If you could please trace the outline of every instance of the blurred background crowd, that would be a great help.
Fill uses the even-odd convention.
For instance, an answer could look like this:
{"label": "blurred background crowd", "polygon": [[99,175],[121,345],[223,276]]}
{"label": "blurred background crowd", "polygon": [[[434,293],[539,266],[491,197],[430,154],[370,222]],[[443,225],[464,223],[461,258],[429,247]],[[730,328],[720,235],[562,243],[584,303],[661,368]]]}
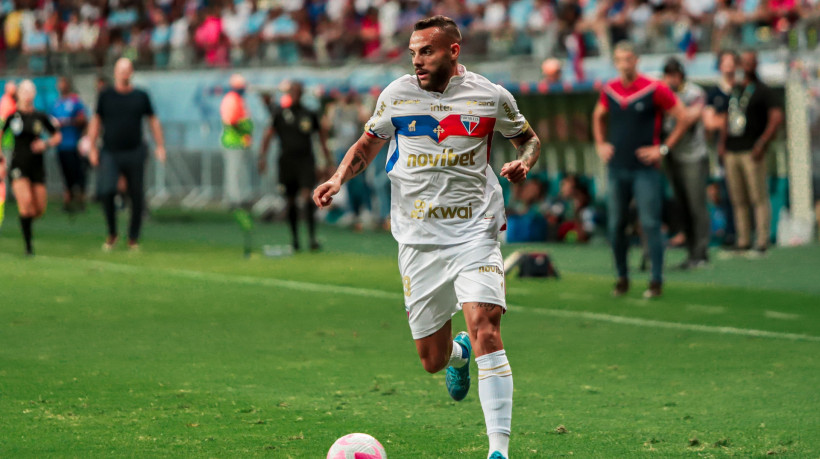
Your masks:
{"label": "blurred background crowd", "polygon": [[[472,69],[509,88],[544,144],[542,159],[526,183],[514,187],[503,181],[509,224],[506,236],[510,242],[541,241],[585,242],[606,237],[606,170],[598,159],[591,133],[591,115],[604,81],[615,76],[611,61],[615,44],[628,39],[641,56],[642,72],[661,79],[662,62],[674,55],[683,62],[691,81],[702,85],[712,106],[716,89],[722,84],[731,92],[732,85],[721,75],[719,50],[760,50],[762,77],[771,83],[777,106],[786,107],[786,77],[795,67],[790,54],[809,53],[816,65],[801,70],[815,98],[808,98],[810,134],[820,135],[820,72],[816,67],[820,26],[820,0],[109,0],[0,0],[0,66],[12,80],[21,75],[38,75],[38,107],[48,110],[69,94],[56,90],[56,76],[73,76],[78,95],[92,115],[98,91],[107,85],[110,65],[123,56],[135,62],[137,85],[150,92],[167,137],[168,165],[149,165],[147,181],[150,206],[203,207],[217,203],[229,208],[252,208],[257,215],[272,219],[286,216],[294,198],[283,191],[276,161],[267,169],[255,167],[272,145],[271,159],[286,153],[288,128],[268,135],[266,128],[287,112],[292,82],[302,80],[303,104],[315,121],[297,145],[311,145],[319,161],[317,179],[334,167],[361,132],[385,83],[407,70],[406,42],[417,19],[439,13],[455,18],[464,34],[462,59]],[[383,167],[372,167],[347,185],[331,210],[316,215],[322,220],[360,230],[389,228],[390,184]],[[723,168],[717,154],[718,132],[707,127],[704,148],[708,149],[707,208],[713,245],[735,244],[733,215]],[[782,210],[789,208],[789,144],[781,129],[767,148],[768,186],[773,213],[771,240],[775,239]],[[236,71],[247,80],[238,93],[246,126],[233,132],[243,140],[227,146],[224,140],[227,122],[218,105],[235,89],[228,79]],[[670,183],[666,184],[663,224],[670,245],[686,245],[686,220]],[[820,190],[820,140],[811,140],[815,188]],[[493,168],[515,153],[494,141]],[[374,163],[385,164],[386,150]],[[637,220],[630,228],[639,239]]]}
{"label": "blurred background crowd", "polygon": [[2,64],[41,73],[108,65],[121,56],[130,58],[138,67],[179,68],[210,66],[349,63],[351,59],[384,61],[405,59],[405,45],[415,21],[428,15],[443,14],[456,19],[465,37],[463,55],[480,59],[526,54],[540,60],[550,56],[566,56],[576,60],[588,56],[609,56],[614,42],[629,38],[640,52],[698,52],[740,47],[771,48],[790,41],[807,41],[809,47],[816,47],[820,0],[351,0],[3,0],[0,4],[0,21],[4,30],[0,42]]}

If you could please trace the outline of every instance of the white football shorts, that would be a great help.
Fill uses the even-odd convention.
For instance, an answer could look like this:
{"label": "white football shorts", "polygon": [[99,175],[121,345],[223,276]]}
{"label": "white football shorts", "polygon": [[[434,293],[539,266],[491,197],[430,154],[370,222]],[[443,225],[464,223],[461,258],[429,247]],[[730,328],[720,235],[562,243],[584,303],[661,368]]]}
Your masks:
{"label": "white football shorts", "polygon": [[399,244],[399,267],[404,288],[405,304],[413,339],[423,338],[436,332],[461,309],[464,303],[479,302],[501,305],[506,311],[505,290],[505,280],[503,270],[503,260],[498,242],[487,239],[480,239],[461,244],[451,245],[433,245]]}

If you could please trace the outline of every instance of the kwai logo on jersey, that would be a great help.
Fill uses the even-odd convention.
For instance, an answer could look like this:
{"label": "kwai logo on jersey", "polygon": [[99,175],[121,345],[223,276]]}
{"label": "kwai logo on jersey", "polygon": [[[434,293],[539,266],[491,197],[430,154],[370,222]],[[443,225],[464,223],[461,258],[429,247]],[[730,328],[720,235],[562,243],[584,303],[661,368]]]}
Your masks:
{"label": "kwai logo on jersey", "polygon": [[462,125],[464,126],[469,136],[473,132],[480,122],[480,116],[465,115],[461,115],[460,117]]}
{"label": "kwai logo on jersey", "polygon": [[457,207],[451,206],[446,207],[442,206],[430,206],[427,211],[426,218],[445,219],[450,219],[454,218],[463,219],[472,219],[472,202],[467,206],[461,206]]}
{"label": "kwai logo on jersey", "polygon": [[411,218],[420,220],[429,219],[451,219],[455,218],[462,219],[471,219],[473,215],[472,202],[466,206],[439,206],[433,205],[427,206],[426,202],[422,200],[416,200],[414,203],[414,209],[411,213]]}

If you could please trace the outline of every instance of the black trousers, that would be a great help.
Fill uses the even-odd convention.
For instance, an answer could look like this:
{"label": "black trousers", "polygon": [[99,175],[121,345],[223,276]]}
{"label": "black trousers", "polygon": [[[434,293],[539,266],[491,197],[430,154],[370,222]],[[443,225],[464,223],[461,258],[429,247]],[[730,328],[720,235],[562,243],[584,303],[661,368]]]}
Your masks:
{"label": "black trousers", "polygon": [[131,216],[129,228],[129,239],[135,241],[139,240],[144,207],[144,175],[147,156],[147,148],[144,144],[139,147],[131,150],[113,151],[102,149],[99,162],[97,193],[105,215],[109,236],[118,236],[117,225],[115,199],[119,177],[124,176],[127,182],[127,192],[130,200]]}
{"label": "black trousers", "polygon": [[86,167],[85,160],[81,157],[76,149],[58,151],[58,157],[65,184],[65,189],[71,193],[84,193],[86,184]]}

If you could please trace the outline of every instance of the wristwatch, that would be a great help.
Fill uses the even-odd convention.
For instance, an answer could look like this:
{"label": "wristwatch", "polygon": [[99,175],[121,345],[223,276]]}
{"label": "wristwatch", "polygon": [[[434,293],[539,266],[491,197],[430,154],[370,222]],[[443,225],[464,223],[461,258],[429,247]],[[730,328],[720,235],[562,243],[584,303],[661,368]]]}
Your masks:
{"label": "wristwatch", "polygon": [[665,144],[661,144],[659,147],[659,151],[662,157],[663,156],[667,156],[669,153],[669,147]]}

